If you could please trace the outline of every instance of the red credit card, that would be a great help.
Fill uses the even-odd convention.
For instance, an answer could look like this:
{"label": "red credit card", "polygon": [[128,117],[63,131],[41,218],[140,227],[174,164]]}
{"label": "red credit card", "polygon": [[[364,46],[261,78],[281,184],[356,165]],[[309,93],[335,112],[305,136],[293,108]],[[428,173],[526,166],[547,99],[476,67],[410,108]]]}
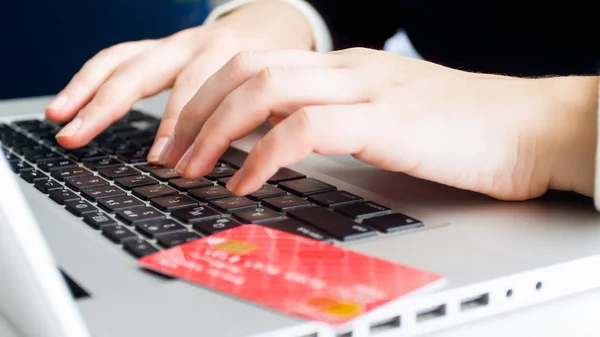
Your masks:
{"label": "red credit card", "polygon": [[441,275],[357,253],[340,247],[257,225],[243,225],[144,257],[138,260],[143,267],[182,279],[309,320],[317,320],[337,325],[443,278]]}

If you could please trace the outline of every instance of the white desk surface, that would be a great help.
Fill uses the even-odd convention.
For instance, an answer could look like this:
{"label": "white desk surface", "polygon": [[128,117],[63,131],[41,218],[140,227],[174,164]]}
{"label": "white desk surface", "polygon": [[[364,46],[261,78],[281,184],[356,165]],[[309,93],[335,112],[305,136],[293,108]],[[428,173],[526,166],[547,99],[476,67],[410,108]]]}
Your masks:
{"label": "white desk surface", "polygon": [[[574,296],[545,303],[516,311],[455,327],[445,331],[427,335],[427,337],[491,337],[520,336],[535,337],[539,336],[548,337],[552,336],[585,337],[600,336],[600,289],[578,294]],[[0,337],[23,337],[16,334],[8,323],[0,315]],[[47,99],[31,99],[32,110],[41,108],[40,102],[47,102]],[[156,97],[155,99],[164,99],[164,97]]]}

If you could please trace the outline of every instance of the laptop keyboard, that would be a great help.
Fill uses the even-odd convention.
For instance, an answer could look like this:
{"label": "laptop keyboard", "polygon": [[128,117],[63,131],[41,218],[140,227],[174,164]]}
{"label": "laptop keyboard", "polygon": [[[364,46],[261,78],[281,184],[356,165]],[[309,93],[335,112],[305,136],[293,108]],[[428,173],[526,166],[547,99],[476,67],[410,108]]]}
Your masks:
{"label": "laptop keyboard", "polygon": [[122,119],[115,123],[84,148],[69,150],[61,147],[54,138],[61,126],[45,120],[23,120],[8,124],[0,124],[0,144],[11,169],[23,179],[73,215],[111,241],[137,258],[247,223],[257,224],[310,238],[335,244],[424,226],[422,222],[405,214],[395,213],[389,208],[287,168],[282,168],[259,190],[245,197],[234,196],[223,186],[242,164],[248,153],[232,148],[228,149],[211,173],[198,180],[188,180],[180,177],[174,169],[148,165],[146,159],[159,123],[158,119],[134,109]]}

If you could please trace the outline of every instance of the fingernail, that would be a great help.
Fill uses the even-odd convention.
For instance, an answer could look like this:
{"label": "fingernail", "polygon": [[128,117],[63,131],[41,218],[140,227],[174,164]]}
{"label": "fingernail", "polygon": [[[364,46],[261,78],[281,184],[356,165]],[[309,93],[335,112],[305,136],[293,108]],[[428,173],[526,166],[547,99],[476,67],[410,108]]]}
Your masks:
{"label": "fingernail", "polygon": [[175,169],[179,174],[183,174],[190,161],[191,158],[194,152],[194,145],[191,145],[182,157],[177,164]]}
{"label": "fingernail", "polygon": [[158,163],[164,164],[167,163],[173,151],[174,147],[174,137],[172,134],[168,139],[161,152],[159,155]]}
{"label": "fingernail", "polygon": [[56,110],[60,110],[66,103],[68,99],[68,95],[64,93],[60,93],[54,98],[48,106],[47,108],[49,109]]}
{"label": "fingernail", "polygon": [[165,147],[169,140],[169,138],[167,137],[162,137],[157,140],[148,155],[148,161],[151,162],[160,162],[160,157]]}
{"label": "fingernail", "polygon": [[244,168],[242,167],[230,178],[226,185],[226,187],[229,191],[233,191],[238,188],[240,183],[244,178]]}
{"label": "fingernail", "polygon": [[63,137],[70,137],[74,135],[80,128],[82,124],[82,119],[78,117],[76,117],[69,123],[64,127],[61,130],[56,136],[56,138]]}

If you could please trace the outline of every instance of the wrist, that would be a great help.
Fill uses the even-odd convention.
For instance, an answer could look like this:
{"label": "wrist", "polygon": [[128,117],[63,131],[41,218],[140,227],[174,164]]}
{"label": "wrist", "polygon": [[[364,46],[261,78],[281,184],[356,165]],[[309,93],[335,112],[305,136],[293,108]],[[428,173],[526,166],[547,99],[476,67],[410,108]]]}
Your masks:
{"label": "wrist", "polygon": [[310,26],[304,15],[292,5],[280,0],[260,0],[246,3],[218,17],[209,24],[221,30],[229,31],[236,35],[241,35],[250,42],[249,46],[253,49],[291,49],[310,50],[314,49],[314,37]]}
{"label": "wrist", "polygon": [[598,94],[598,77],[577,77],[573,76],[541,79],[547,92],[548,101],[545,120],[541,123],[540,138],[541,145],[545,150],[541,152],[543,165],[548,165],[549,183],[549,189],[572,191],[593,197],[594,189],[595,163],[598,132],[597,128]]}

